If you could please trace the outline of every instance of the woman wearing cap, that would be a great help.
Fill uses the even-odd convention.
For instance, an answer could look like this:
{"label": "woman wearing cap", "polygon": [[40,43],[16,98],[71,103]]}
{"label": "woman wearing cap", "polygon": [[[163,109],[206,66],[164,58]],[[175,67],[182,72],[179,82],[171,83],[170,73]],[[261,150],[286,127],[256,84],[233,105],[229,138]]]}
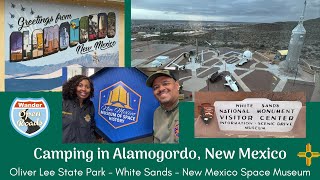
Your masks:
{"label": "woman wearing cap", "polygon": [[149,77],[146,82],[147,86],[152,87],[155,98],[160,102],[160,106],[155,110],[154,115],[154,123],[153,127],[154,133],[154,143],[179,143],[179,112],[178,108],[179,98],[179,84],[174,77],[168,70],[162,70],[156,72]]}

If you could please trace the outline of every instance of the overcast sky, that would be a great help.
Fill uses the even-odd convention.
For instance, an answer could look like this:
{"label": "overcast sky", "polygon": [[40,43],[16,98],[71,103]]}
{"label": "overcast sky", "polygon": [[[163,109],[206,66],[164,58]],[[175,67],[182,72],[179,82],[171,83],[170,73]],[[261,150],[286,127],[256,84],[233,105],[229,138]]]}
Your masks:
{"label": "overcast sky", "polygon": [[[267,22],[290,21],[297,21],[302,13],[304,5],[304,0],[131,0],[131,19],[150,19],[173,20],[191,20],[214,21],[248,22]],[[312,19],[320,17],[320,0],[307,0],[307,3],[305,15],[305,19]]]}

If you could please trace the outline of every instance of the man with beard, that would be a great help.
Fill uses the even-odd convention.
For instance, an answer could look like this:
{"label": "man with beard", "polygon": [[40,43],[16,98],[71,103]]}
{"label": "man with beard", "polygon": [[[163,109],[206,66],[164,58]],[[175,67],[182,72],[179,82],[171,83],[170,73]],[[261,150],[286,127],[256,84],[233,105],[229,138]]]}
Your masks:
{"label": "man with beard", "polygon": [[178,108],[179,100],[179,84],[173,75],[167,70],[160,70],[151,75],[146,81],[146,85],[153,89],[153,93],[156,99],[160,102],[160,106],[155,110],[154,115],[154,123],[153,127],[154,133],[154,143],[179,143],[179,112]]}

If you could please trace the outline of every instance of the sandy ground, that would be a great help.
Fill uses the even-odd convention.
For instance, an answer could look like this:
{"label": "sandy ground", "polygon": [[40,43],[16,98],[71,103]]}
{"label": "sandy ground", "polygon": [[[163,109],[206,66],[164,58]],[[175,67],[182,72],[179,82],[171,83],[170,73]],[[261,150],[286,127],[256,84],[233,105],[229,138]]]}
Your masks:
{"label": "sandy ground", "polygon": [[235,70],[234,72],[239,76],[249,71],[245,70]]}
{"label": "sandy ground", "polygon": [[278,83],[279,82],[279,78],[275,76],[271,73],[267,71],[259,70],[255,70],[249,75],[245,76],[242,80],[250,89],[252,91],[273,91],[273,90]]}
{"label": "sandy ground", "polygon": [[293,82],[287,82],[284,87],[283,92],[290,92],[294,91],[297,92],[301,92],[305,93],[307,100],[310,101],[312,94],[313,93],[315,88],[314,85],[301,84],[301,82],[297,81]]}

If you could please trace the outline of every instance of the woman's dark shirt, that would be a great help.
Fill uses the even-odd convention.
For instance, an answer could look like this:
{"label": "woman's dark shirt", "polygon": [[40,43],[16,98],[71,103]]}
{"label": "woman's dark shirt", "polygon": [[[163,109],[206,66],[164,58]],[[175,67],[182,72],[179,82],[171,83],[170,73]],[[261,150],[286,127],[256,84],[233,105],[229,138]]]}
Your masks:
{"label": "woman's dark shirt", "polygon": [[75,100],[63,100],[62,114],[63,138],[63,143],[91,143],[95,142],[95,138],[94,133],[95,129],[94,112],[94,106],[92,102],[93,101],[88,100],[84,101],[82,107],[80,107],[80,103],[77,99]]}

